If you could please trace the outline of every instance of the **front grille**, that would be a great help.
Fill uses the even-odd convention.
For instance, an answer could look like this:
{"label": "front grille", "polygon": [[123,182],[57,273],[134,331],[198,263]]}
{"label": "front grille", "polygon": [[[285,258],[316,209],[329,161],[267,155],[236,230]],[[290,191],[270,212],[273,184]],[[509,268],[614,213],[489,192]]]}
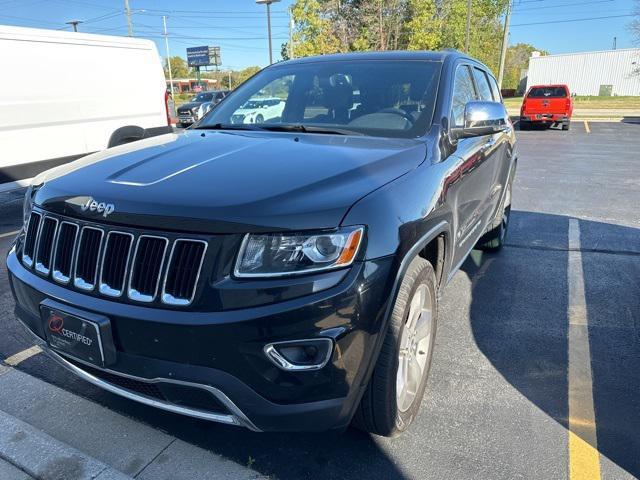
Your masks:
{"label": "front grille", "polygon": [[[175,238],[171,235],[163,236],[115,230],[101,225],[89,225],[46,213],[33,211],[29,220],[22,255],[23,264],[28,268],[35,268],[40,275],[49,276],[61,284],[68,284],[82,291],[114,298],[120,297],[135,301],[148,303],[158,301],[167,305],[186,306],[192,303],[198,286],[198,281],[207,249],[207,242],[197,239]],[[164,286],[160,296],[160,285]]]}

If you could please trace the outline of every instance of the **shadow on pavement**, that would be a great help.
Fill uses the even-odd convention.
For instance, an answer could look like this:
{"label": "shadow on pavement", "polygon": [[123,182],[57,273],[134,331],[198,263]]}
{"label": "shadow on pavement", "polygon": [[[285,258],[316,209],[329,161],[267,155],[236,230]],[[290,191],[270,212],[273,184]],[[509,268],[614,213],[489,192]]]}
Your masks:
{"label": "shadow on pavement", "polygon": [[[568,429],[568,281],[567,277],[569,217],[518,211],[513,211],[506,251],[520,250],[518,261],[509,260],[509,255],[475,255],[462,266],[472,282],[471,327],[478,347],[505,379],[535,405],[563,426]],[[583,220],[579,220],[583,272],[592,364],[593,393],[599,453],[636,477],[640,476],[640,296],[640,229]],[[489,263],[481,273],[477,273],[485,263]]]}

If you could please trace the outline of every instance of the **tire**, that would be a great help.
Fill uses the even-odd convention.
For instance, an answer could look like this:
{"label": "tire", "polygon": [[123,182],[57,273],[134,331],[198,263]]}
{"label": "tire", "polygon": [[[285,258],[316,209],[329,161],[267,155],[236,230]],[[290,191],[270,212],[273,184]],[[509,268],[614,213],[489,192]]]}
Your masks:
{"label": "tire", "polygon": [[[429,262],[420,257],[416,257],[409,266],[400,286],[380,354],[353,421],[354,426],[371,433],[390,437],[397,436],[408,428],[418,413],[425,389],[432,359],[438,312],[437,306],[436,279],[433,267]],[[403,389],[402,385],[408,386],[415,385],[412,389]],[[402,372],[407,372],[406,378]]]}
{"label": "tire", "polygon": [[255,122],[256,124],[260,124],[264,123],[264,119],[263,115],[260,114],[256,116]]}
{"label": "tire", "polygon": [[567,131],[570,130],[570,120],[566,120],[568,121],[564,121],[562,125],[562,129],[563,131]]}
{"label": "tire", "polygon": [[530,123],[527,121],[520,121],[519,126],[520,131],[530,130]]}
{"label": "tire", "polygon": [[511,178],[508,183],[506,194],[500,209],[501,215],[495,219],[492,229],[488,232],[479,240],[477,248],[486,251],[498,251],[504,246],[508,229],[510,216],[511,206],[512,180]]}

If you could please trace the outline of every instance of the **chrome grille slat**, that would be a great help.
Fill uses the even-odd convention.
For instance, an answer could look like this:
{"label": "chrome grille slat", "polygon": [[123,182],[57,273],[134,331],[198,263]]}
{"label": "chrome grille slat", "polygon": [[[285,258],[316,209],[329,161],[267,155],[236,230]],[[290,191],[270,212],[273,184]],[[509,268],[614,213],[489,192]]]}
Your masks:
{"label": "chrome grille slat", "polygon": [[94,289],[97,275],[102,241],[104,234],[103,230],[95,227],[84,226],[81,230],[75,256],[74,279],[74,286],[83,290],[89,291]]}
{"label": "chrome grille slat", "polygon": [[71,277],[73,259],[76,241],[78,234],[79,226],[73,223],[66,221],[62,221],[59,226],[53,253],[52,268],[53,268],[52,277],[55,281],[65,284],[69,282]]}
{"label": "chrome grille slat", "polygon": [[45,216],[41,221],[40,232],[38,237],[34,259],[35,259],[35,269],[39,274],[48,275],[51,267],[51,261],[53,246],[55,241],[58,225],[58,220],[49,216]]}
{"label": "chrome grille slat", "polygon": [[149,303],[155,300],[157,294],[168,243],[168,238],[151,235],[141,235],[138,239],[134,253],[132,262],[132,266],[129,279],[128,296],[132,300]]}
{"label": "chrome grille slat", "polygon": [[191,303],[195,295],[195,287],[198,282],[205,256],[207,247],[207,243],[200,240],[192,240],[180,239],[175,241],[172,247],[168,263],[167,271],[164,278],[162,295],[161,298],[163,303],[183,306]]}
{"label": "chrome grille slat", "polygon": [[[99,292],[105,295],[115,297],[119,296],[123,293],[129,264],[129,259],[134,238],[133,234],[119,231],[110,231],[107,236],[104,253],[100,270],[100,279]],[[107,268],[105,269],[105,263]]]}
{"label": "chrome grille slat", "polygon": [[23,249],[22,260],[26,267],[32,268],[35,256],[35,252],[38,240],[42,215],[36,212],[33,212],[30,217],[27,229],[27,232]]}
{"label": "chrome grille slat", "polygon": [[172,306],[188,306],[194,301],[208,246],[208,241],[195,238],[178,238],[174,235],[155,235],[142,232],[118,230],[109,226],[80,221],[37,209],[32,212],[27,225],[21,258],[26,267],[62,285],[96,295],[147,303],[156,302]]}

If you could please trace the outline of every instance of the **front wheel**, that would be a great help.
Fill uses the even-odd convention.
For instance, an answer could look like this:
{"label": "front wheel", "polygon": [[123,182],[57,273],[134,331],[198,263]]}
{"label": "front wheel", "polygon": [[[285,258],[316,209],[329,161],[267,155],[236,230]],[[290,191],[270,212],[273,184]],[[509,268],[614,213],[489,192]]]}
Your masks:
{"label": "front wheel", "polygon": [[255,121],[256,124],[260,124],[264,123],[264,118],[262,114],[258,114],[255,120]]}
{"label": "front wheel", "polygon": [[363,430],[383,436],[396,436],[408,428],[418,413],[424,393],[432,358],[437,320],[437,308],[436,279],[433,267],[427,260],[417,256],[411,263],[403,279],[395,302],[386,336],[373,373],[354,418],[354,425]]}

